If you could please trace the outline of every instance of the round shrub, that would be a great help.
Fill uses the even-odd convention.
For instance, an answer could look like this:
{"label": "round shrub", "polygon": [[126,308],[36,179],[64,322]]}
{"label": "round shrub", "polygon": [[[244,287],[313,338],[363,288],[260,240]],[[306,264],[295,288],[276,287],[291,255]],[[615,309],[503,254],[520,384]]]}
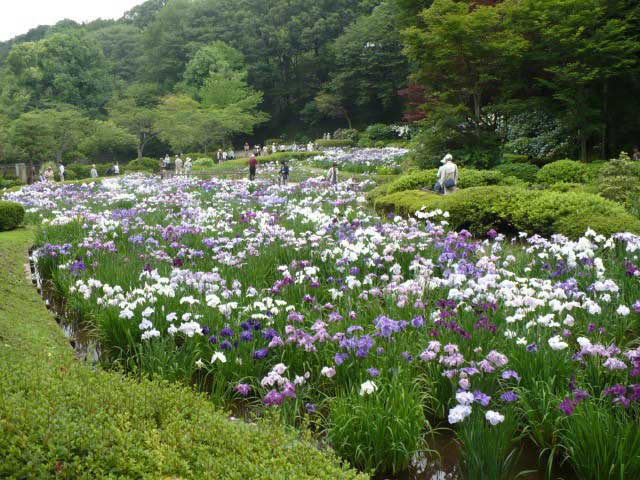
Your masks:
{"label": "round shrub", "polygon": [[580,237],[589,226],[598,233],[609,234],[620,231],[640,233],[640,220],[629,213],[620,205],[592,193],[580,192],[556,192],[548,190],[530,190],[518,187],[487,186],[459,190],[453,194],[444,196],[415,190],[397,192],[378,198],[375,202],[376,209],[385,212],[394,212],[402,215],[413,214],[424,206],[427,211],[438,209],[450,212],[449,223],[454,230],[467,229],[475,233],[483,234],[491,228],[511,235],[522,230],[547,236],[556,233],[564,234],[572,238]]}
{"label": "round shrub", "polygon": [[349,139],[328,139],[330,140],[322,139],[317,139],[313,142],[319,147],[324,147],[328,148],[335,147],[351,147],[354,145],[354,141]]}
{"label": "round shrub", "polygon": [[78,164],[76,163],[74,164],[69,164],[65,166],[65,180],[78,180],[91,177],[90,176],[91,165]]}
{"label": "round shrub", "polygon": [[355,129],[338,129],[334,132],[333,137],[335,139],[346,139],[354,141],[352,142],[357,142],[360,136],[359,130]]}
{"label": "round shrub", "polygon": [[[506,183],[511,183],[501,172],[494,170],[478,170],[467,168],[459,169],[458,187],[463,189],[480,186],[497,185]],[[432,189],[437,180],[437,169],[430,169],[426,170],[422,170],[403,176],[392,182],[388,189],[388,193],[425,188]]]}
{"label": "round shrub", "polygon": [[500,172],[505,176],[515,177],[528,183],[532,183],[535,182],[538,172],[540,169],[535,165],[527,163],[504,163],[495,167],[496,170]]}
{"label": "round shrub", "polygon": [[377,141],[392,140],[396,138],[397,136],[396,132],[389,126],[384,124],[374,124],[367,127],[365,131],[365,135],[369,138],[375,142]]}
{"label": "round shrub", "polygon": [[427,170],[420,170],[407,175],[402,176],[391,183],[388,188],[388,192],[389,194],[402,191],[410,190],[414,190],[427,187],[428,188],[432,188],[437,180],[437,169],[429,169]]}
{"label": "round shrub", "polygon": [[[143,157],[140,162],[138,159],[131,160],[127,165],[125,169],[129,172],[154,172],[159,171],[160,167],[160,161],[152,158],[147,157]],[[120,168],[121,173],[123,173],[122,165]]]}
{"label": "round shrub", "polygon": [[587,177],[588,169],[585,164],[575,161],[566,159],[553,162],[546,165],[541,168],[537,175],[537,181],[541,183],[549,185],[562,182],[571,183],[584,183]]}
{"label": "round shrub", "polygon": [[601,167],[600,172],[600,176],[598,180],[598,191],[605,198],[624,204],[629,208],[640,196],[640,165],[631,161],[619,160],[612,160]]}
{"label": "round shrub", "polygon": [[14,202],[0,201],[0,231],[6,231],[13,230],[22,224],[25,215],[25,211],[22,205]]}

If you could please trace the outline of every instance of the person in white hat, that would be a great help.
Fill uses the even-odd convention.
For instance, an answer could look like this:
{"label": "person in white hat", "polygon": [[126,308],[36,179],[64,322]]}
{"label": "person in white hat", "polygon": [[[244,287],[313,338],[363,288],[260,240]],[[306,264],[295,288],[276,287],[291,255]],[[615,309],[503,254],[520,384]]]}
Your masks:
{"label": "person in white hat", "polygon": [[453,161],[453,158],[451,154],[447,153],[441,161],[442,165],[438,170],[438,180],[436,186],[439,187],[440,193],[445,194],[445,195],[451,193],[457,189],[458,169],[456,165]]}

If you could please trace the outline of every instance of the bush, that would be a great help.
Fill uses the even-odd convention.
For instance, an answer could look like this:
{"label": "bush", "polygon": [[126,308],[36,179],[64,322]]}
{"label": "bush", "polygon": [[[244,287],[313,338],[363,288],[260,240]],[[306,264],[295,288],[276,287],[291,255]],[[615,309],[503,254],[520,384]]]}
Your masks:
{"label": "bush", "polygon": [[515,177],[528,183],[532,183],[535,182],[539,168],[535,165],[527,163],[504,163],[495,167],[496,170],[500,172],[505,176]]}
{"label": "bush", "polygon": [[537,181],[544,184],[551,185],[555,183],[565,182],[568,183],[583,183],[586,181],[588,170],[585,164],[575,161],[567,159],[549,163],[541,168],[537,175]]}
{"label": "bush", "polygon": [[559,233],[575,238],[581,235],[590,227],[599,233],[609,235],[613,233],[626,231],[640,233],[640,221],[629,213],[621,206],[591,193],[579,192],[560,193],[547,190],[540,191],[523,189],[518,187],[487,186],[459,190],[451,195],[442,196],[431,193],[412,190],[393,193],[379,198],[374,202],[377,210],[405,215],[414,213],[424,206],[427,211],[441,209],[450,212],[449,222],[452,228],[458,230],[464,228],[483,235],[487,230],[492,229],[510,234],[522,231],[544,235]]}
{"label": "bush", "polygon": [[[461,188],[469,188],[479,186],[495,185],[507,183],[513,183],[499,171],[490,170],[460,169],[458,185]],[[392,193],[400,191],[424,188],[432,189],[437,180],[437,169],[430,169],[415,172],[401,177],[393,182],[389,187],[388,192]]]}
{"label": "bush", "polygon": [[65,166],[65,180],[78,180],[91,177],[90,176],[91,165],[78,164],[76,163],[74,164],[69,164]]}
{"label": "bush", "polygon": [[[151,173],[156,172],[160,170],[160,161],[152,158],[147,157],[143,157],[140,162],[138,159],[131,160],[126,166],[126,170],[129,172],[146,172]],[[124,173],[121,165],[120,167],[120,172]],[[110,168],[113,165],[109,165]]]}
{"label": "bush", "polygon": [[335,139],[339,139],[343,140],[345,139],[353,141],[354,143],[359,140],[360,134],[357,129],[338,129],[334,132],[333,137]]}
{"label": "bush", "polygon": [[374,124],[367,127],[365,131],[365,135],[374,142],[378,141],[393,140],[398,137],[396,133],[390,126],[383,124]]}
{"label": "bush", "polygon": [[193,162],[193,168],[195,169],[199,169],[203,170],[207,168],[211,168],[212,167],[218,163],[216,159],[211,158],[207,157],[202,157],[195,160]]}
{"label": "bush", "polygon": [[352,147],[355,142],[349,139],[328,139],[330,140],[322,139],[317,139],[313,142],[320,148],[324,147],[326,148],[337,147]]}
{"label": "bush", "polygon": [[25,211],[22,205],[14,202],[0,201],[0,231],[6,231],[13,230],[22,224],[25,215]]}
{"label": "bush", "polygon": [[378,390],[371,394],[362,396],[355,392],[345,397],[339,397],[332,403],[328,433],[331,443],[338,455],[350,461],[351,464],[365,471],[375,470],[381,472],[397,473],[406,470],[413,456],[419,450],[422,431],[426,423],[423,408],[417,388],[405,387],[399,384],[391,385],[380,385]]}
{"label": "bush", "polygon": [[19,178],[14,178],[0,177],[0,189],[6,188],[10,188],[20,186],[23,184]]}
{"label": "bush", "polygon": [[283,144],[286,142],[281,138],[273,138],[265,140],[264,146],[265,145],[270,147],[274,142],[277,145]]}
{"label": "bush", "polygon": [[600,176],[598,180],[598,185],[599,193],[606,198],[624,204],[629,208],[633,208],[640,197],[640,165],[631,161],[621,160],[613,160],[603,165],[600,171]]}

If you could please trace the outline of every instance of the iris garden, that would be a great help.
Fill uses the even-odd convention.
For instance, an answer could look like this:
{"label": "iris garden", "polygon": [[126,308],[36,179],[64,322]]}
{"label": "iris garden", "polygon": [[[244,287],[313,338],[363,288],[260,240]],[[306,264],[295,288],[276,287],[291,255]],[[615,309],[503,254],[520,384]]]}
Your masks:
{"label": "iris garden", "polygon": [[[367,174],[331,186],[320,176],[282,187],[273,182],[176,177],[162,181],[148,175],[129,175],[96,183],[72,184],[40,183],[3,196],[26,206],[29,221],[38,224],[34,261],[68,321],[85,330],[97,341],[101,365],[188,384],[208,393],[212,403],[246,419],[275,413],[287,424],[311,431],[357,468],[370,472],[397,474],[413,467],[422,455],[434,459],[442,439],[453,437],[460,450],[455,471],[464,478],[513,478],[522,468],[521,456],[535,452],[537,470],[553,479],[560,468],[579,478],[640,478],[640,434],[638,430],[640,349],[637,339],[640,322],[640,237],[622,232],[607,238],[591,230],[575,241],[557,234],[548,238],[523,233],[511,239],[494,230],[482,235],[448,229],[447,212],[423,210],[408,218],[379,216],[366,204],[366,192],[375,186]],[[335,152],[327,156],[350,164],[395,168],[392,156],[363,150],[351,155]]]}

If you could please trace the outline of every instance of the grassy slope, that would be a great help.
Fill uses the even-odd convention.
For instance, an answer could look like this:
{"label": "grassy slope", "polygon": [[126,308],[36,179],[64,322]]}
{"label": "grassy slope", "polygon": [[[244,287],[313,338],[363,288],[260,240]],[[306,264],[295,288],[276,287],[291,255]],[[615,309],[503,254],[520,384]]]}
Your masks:
{"label": "grassy slope", "polygon": [[178,386],[155,381],[140,381],[115,373],[94,369],[76,360],[61,332],[27,279],[24,269],[26,251],[33,238],[29,230],[0,233],[0,458],[0,478],[172,478],[305,479],[364,478],[342,468],[335,459],[284,432],[280,426],[265,424],[258,426],[229,421],[225,416],[215,411],[205,398]]}

